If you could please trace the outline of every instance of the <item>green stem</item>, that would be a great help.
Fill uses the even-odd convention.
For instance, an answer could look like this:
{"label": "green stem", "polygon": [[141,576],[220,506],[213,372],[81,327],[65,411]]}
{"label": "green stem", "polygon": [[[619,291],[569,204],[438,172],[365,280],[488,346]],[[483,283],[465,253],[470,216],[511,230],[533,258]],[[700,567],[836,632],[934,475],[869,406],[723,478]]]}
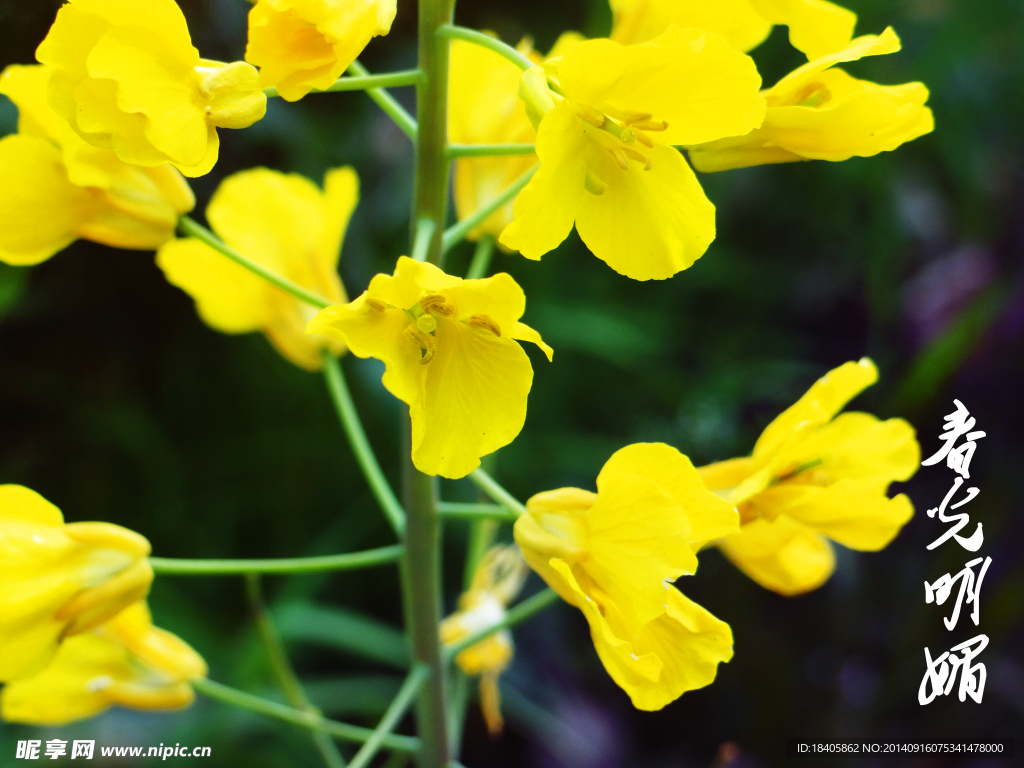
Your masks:
{"label": "green stem", "polygon": [[408,710],[422,687],[430,675],[430,668],[418,663],[409,673],[398,693],[389,706],[370,739],[366,741],[351,761],[349,768],[365,768],[377,753],[383,745],[384,738],[391,733]]}
{"label": "green stem", "polygon": [[387,481],[366,436],[350,393],[339,360],[325,350],[324,356],[324,373],[330,395],[357,460],[372,491],[387,519],[400,538],[406,523],[406,514]]}
{"label": "green stem", "polygon": [[225,243],[211,231],[186,215],[179,217],[178,227],[183,234],[199,240],[233,261],[245,269],[257,275],[299,300],[321,309],[331,305],[328,300],[269,270],[236,251]]}
{"label": "green stem", "polygon": [[511,143],[509,144],[452,144],[448,146],[447,153],[449,158],[512,156],[535,155],[535,144]]}
{"label": "green stem", "polygon": [[[423,744],[418,757],[419,768],[445,768],[450,758],[448,747],[448,723],[447,670],[441,651],[439,628],[442,611],[440,545],[440,521],[436,509],[436,478],[420,474],[411,461],[411,424],[407,418],[403,425],[403,502],[408,516],[404,539],[406,550],[402,572],[406,630],[410,641],[413,660],[427,667],[431,674],[419,692],[416,711],[417,731]],[[427,218],[434,223],[424,260],[443,269],[443,233],[447,215],[450,164],[446,154],[449,63],[449,41],[438,34],[438,29],[452,21],[455,0],[418,0],[418,66],[425,76],[417,87],[417,121],[415,173],[410,235],[414,241],[422,221]]]}
{"label": "green stem", "polygon": [[483,503],[468,503],[438,502],[437,511],[442,518],[448,518],[479,521],[491,520],[505,522],[514,522],[520,515],[511,511],[506,506]]}
{"label": "green stem", "polygon": [[422,262],[426,260],[433,235],[436,229],[436,225],[433,219],[427,218],[423,218],[417,222],[416,226],[411,258],[416,261]]}
{"label": "green stem", "polygon": [[[359,76],[343,76],[326,89],[311,89],[311,93],[343,92],[416,85],[423,76],[419,69],[411,69],[382,74]],[[280,95],[275,87],[265,88],[264,93],[269,99]]]}
{"label": "green stem", "polygon": [[485,33],[451,24],[446,24],[437,30],[438,34],[449,39],[458,39],[469,42],[488,49],[504,57],[524,71],[533,67],[536,64],[513,47],[504,43],[499,39]]}
{"label": "green stem", "polygon": [[496,502],[514,512],[517,517],[527,512],[527,508],[499,484],[486,472],[482,468],[478,468],[467,476],[473,482],[488,496]]}
{"label": "green stem", "polygon": [[463,239],[465,235],[488,218],[492,214],[518,194],[529,181],[537,169],[536,165],[523,174],[501,193],[476,211],[470,216],[454,225],[444,232],[443,239],[443,247],[445,252]]}
{"label": "green stem", "polygon": [[[413,142],[417,141],[417,122],[384,88],[368,88],[366,93],[393,121]],[[357,76],[369,76],[369,72],[357,61],[353,61],[347,71]],[[423,81],[422,70],[417,70],[420,74],[416,81],[418,88]]]}
{"label": "green stem", "polygon": [[[321,731],[341,740],[358,743],[364,743],[372,737],[375,732],[369,729],[331,720],[311,712],[306,712],[232,688],[205,678],[190,680],[191,685],[198,691],[209,698],[314,731]],[[420,738],[390,734],[382,740],[383,746],[390,749],[412,752],[418,751],[421,746]]]}
{"label": "green stem", "polygon": [[519,603],[507,611],[504,618],[490,626],[470,634],[455,643],[445,646],[444,650],[445,658],[450,661],[460,652],[484,639],[496,631],[516,625],[554,603],[559,599],[557,593],[548,588]]}
{"label": "green stem", "polygon": [[[260,578],[257,574],[249,573],[245,577],[247,595],[254,618],[256,627],[279,687],[290,704],[297,709],[317,714],[321,714],[310,702],[289,659],[283,644],[265,606],[263,598]],[[333,740],[325,733],[313,730],[311,737],[328,768],[345,768],[345,761]]]}
{"label": "green stem", "polygon": [[214,575],[281,574],[311,573],[359,569],[397,562],[402,558],[403,548],[400,544],[360,552],[316,557],[273,559],[185,559],[152,557],[148,560],[156,574],[193,576]]}
{"label": "green stem", "polygon": [[475,250],[473,258],[466,275],[466,279],[480,279],[486,276],[491,262],[495,247],[495,240],[493,236],[489,234],[485,234],[480,239]]}

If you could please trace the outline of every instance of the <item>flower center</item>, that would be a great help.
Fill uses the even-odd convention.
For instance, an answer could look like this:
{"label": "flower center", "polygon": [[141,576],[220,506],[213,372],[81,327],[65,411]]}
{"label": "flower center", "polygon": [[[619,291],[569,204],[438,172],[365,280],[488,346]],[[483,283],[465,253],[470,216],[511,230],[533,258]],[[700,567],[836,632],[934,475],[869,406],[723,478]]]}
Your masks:
{"label": "flower center", "polygon": [[[446,301],[443,295],[429,294],[424,296],[410,308],[404,311],[409,321],[403,332],[406,339],[422,351],[420,364],[428,364],[436,355],[438,344],[435,334],[438,324],[437,317],[452,317],[456,312],[456,307]],[[463,321],[468,325],[485,329],[498,337],[502,336],[500,326],[490,315],[477,314]],[[367,304],[377,311],[384,311],[388,306],[379,300],[367,299]]]}
{"label": "flower center", "polygon": [[[651,170],[652,164],[650,156],[646,151],[654,148],[654,143],[646,133],[665,131],[668,127],[667,121],[654,121],[652,113],[624,111],[612,117],[586,105],[573,104],[575,114],[589,126],[593,126],[597,131],[587,130],[587,134],[601,146],[622,170],[630,170],[630,161],[642,163],[644,170]],[[588,191],[598,194],[604,191],[604,184],[597,180],[591,178],[592,174],[588,173]]]}

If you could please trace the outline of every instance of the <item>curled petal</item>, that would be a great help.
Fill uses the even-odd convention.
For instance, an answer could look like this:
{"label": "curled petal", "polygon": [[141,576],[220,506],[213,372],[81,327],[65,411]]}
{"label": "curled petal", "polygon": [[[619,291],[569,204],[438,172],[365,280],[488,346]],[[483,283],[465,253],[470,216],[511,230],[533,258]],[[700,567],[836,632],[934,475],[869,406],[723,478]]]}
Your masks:
{"label": "curled petal", "polygon": [[765,588],[786,596],[798,595],[818,588],[831,576],[835,566],[835,556],[831,545],[825,537],[790,517],[781,514],[773,520],[756,519],[742,527],[741,531],[726,537],[718,542],[718,546],[728,559],[750,578]]}

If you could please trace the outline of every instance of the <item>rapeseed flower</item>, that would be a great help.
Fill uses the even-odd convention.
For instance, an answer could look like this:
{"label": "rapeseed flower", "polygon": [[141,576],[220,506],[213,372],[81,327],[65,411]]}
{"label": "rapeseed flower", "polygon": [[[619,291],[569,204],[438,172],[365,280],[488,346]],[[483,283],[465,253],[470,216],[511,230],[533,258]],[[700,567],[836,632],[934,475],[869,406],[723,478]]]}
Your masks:
{"label": "rapeseed flower", "polygon": [[0,693],[0,717],[7,721],[38,725],[61,725],[95,716],[114,705],[143,710],[174,710],[187,707],[195,698],[188,680],[206,676],[206,663],[189,645],[171,633],[153,626],[150,613],[143,600],[128,607],[101,625],[64,641],[51,663],[38,675],[7,684]]}
{"label": "rapeseed flower", "polygon": [[423,473],[451,478],[461,478],[480,465],[480,458],[511,442],[523,427],[533,374],[529,359],[517,340],[536,343],[551,360],[552,352],[536,331],[518,321],[525,309],[525,297],[519,285],[505,272],[479,281],[449,276],[432,264],[418,262],[402,256],[393,275],[376,274],[365,292],[348,304],[325,308],[309,324],[306,332],[327,334],[344,342],[355,356],[376,358],[386,363],[382,383],[392,394],[409,405],[412,427],[412,462]]}
{"label": "rapeseed flower", "polygon": [[[257,263],[331,301],[342,302],[347,298],[337,271],[342,241],[351,215],[358,201],[358,178],[354,170],[346,166],[326,172],[323,191],[305,177],[259,168],[236,173],[222,181],[205,212],[212,228],[227,244]],[[169,242],[160,249],[156,262],[170,282],[192,295],[202,320],[216,330],[231,334],[261,331],[284,358],[308,371],[322,368],[322,349],[340,356],[345,346],[333,338],[305,334],[305,326],[317,311],[233,262],[199,240],[188,238]]]}
{"label": "rapeseed flower", "polygon": [[541,166],[514,202],[514,221],[502,232],[500,243],[535,260],[561,243],[575,225],[587,248],[619,273],[638,280],[665,279],[686,268],[702,255],[715,236],[714,206],[709,202],[687,163],[673,145],[702,143],[728,136],[744,135],[762,123],[765,105],[758,92],[761,80],[751,59],[711,32],[673,27],[649,42],[628,47],[610,40],[586,40],[522,74],[520,87],[530,118],[538,123],[536,149]]}
{"label": "rapeseed flower", "polygon": [[[487,628],[504,619],[507,607],[519,592],[528,573],[528,568],[516,546],[498,546],[489,550],[475,570],[470,587],[459,599],[459,609],[440,624],[440,632],[442,643],[452,644],[473,633]],[[489,732],[495,736],[503,731],[498,679],[511,662],[514,654],[514,644],[510,630],[502,629],[458,653],[455,660],[465,675],[480,676],[480,695],[481,707]]]}
{"label": "rapeseed flower", "polygon": [[153,574],[146,558],[151,550],[148,541],[137,533],[112,524],[96,522],[65,524],[60,510],[33,491],[20,485],[0,485],[0,619],[0,682],[7,682],[36,674],[53,658],[61,641],[94,628],[147,594]]}
{"label": "rapeseed flower", "polygon": [[[450,49],[448,114],[449,142],[457,144],[479,144],[534,143],[536,134],[517,91],[521,70],[506,58],[486,48],[460,40],[453,40]],[[458,220],[465,219],[490,202],[537,162],[533,155],[515,156],[465,157],[456,159],[453,165],[453,194]],[[475,241],[487,234],[497,239],[513,218],[513,205],[510,201],[467,234],[467,239]],[[583,39],[577,33],[568,32],[559,37],[548,57],[558,56]],[[541,58],[532,48],[529,39],[523,39],[516,50],[537,63]]]}
{"label": "rapeseed flower", "polygon": [[680,593],[672,584],[679,576],[697,571],[696,551],[702,542],[727,535],[739,529],[738,515],[733,505],[706,490],[689,459],[668,445],[641,443],[622,448],[610,458],[597,478],[597,494],[577,488],[564,488],[535,495],[527,503],[527,513],[516,521],[514,535],[528,564],[566,601],[584,611],[597,652],[609,674],[640,710],[658,710],[688,691],[708,685],[715,677],[718,663],[732,658],[732,634],[729,626]]}
{"label": "rapeseed flower", "polygon": [[913,428],[901,418],[882,421],[868,413],[840,412],[847,402],[878,379],[874,363],[866,358],[837,367],[817,381],[801,399],[775,419],[760,436],[751,457],[734,459],[703,467],[698,471],[708,488],[739,508],[742,530],[716,542],[725,555],[755,582],[782,595],[795,595],[817,588],[828,579],[834,568],[834,555],[829,539],[855,550],[876,551],[885,547],[913,515],[913,505],[904,493],[888,499],[887,490],[891,482],[909,480],[920,462],[920,451]]}
{"label": "rapeseed flower", "polygon": [[245,59],[260,68],[260,87],[276,87],[279,95],[287,101],[297,101],[314,88],[326,89],[347,69],[373,37],[388,34],[396,13],[396,0],[257,0],[249,15],[249,36]]}
{"label": "rapeseed flower", "polygon": [[841,161],[857,156],[865,157],[892,150],[934,129],[932,110],[925,106],[929,93],[925,85],[919,82],[888,86],[854,78],[834,65],[868,56],[892,53],[900,50],[900,41],[890,27],[881,34],[858,37],[843,49],[809,62],[788,75],[764,93],[768,107],[763,125],[745,136],[721,139],[702,145],[688,147],[690,159],[699,171],[709,172],[769,163],[779,163],[814,159]]}
{"label": "rapeseed flower", "polygon": [[0,261],[24,266],[44,261],[80,237],[120,248],[154,249],[172,237],[179,216],[194,208],[194,196],[180,173],[166,164],[146,169],[120,162],[112,151],[95,148],[81,139],[49,106],[45,98],[49,77],[45,66],[10,65],[0,75],[0,89],[19,109],[18,133],[0,139],[0,172],[5,180],[0,190]]}
{"label": "rapeseed flower", "polygon": [[184,16],[174,0],[70,0],[61,7],[48,34],[36,51],[37,60],[52,70],[48,90],[49,103],[85,141],[99,148],[110,149],[125,163],[149,167],[171,163],[187,176],[200,176],[209,172],[217,161],[219,146],[217,128],[245,128],[264,117],[267,101],[259,85],[256,69],[244,62],[224,63],[202,59],[192,44]]}
{"label": "rapeseed flower", "polygon": [[753,49],[766,39],[774,25],[788,25],[790,43],[812,59],[834,52],[846,46],[852,38],[857,16],[853,12],[825,0],[714,0],[610,0],[613,16],[612,39],[627,44],[641,43],[656,37],[671,25],[705,29],[722,36],[736,49],[745,52]]}

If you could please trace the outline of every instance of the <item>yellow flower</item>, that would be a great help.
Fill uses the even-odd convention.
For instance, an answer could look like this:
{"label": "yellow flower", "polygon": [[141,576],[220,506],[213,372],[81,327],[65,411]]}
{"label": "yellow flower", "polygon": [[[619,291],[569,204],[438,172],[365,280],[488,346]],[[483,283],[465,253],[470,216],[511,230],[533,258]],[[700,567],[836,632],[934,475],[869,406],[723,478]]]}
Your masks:
{"label": "yellow flower", "polygon": [[[493,625],[505,618],[506,608],[519,592],[529,570],[515,546],[498,546],[489,550],[475,570],[470,588],[459,599],[459,610],[441,622],[440,631],[442,643],[452,644],[473,633]],[[456,657],[456,662],[467,676],[481,675],[480,688],[481,707],[489,732],[495,736],[503,731],[498,680],[513,658],[514,646],[511,634],[506,628],[493,633],[483,640],[461,651]]]}
{"label": "yellow flower", "polygon": [[146,558],[151,549],[147,540],[138,534],[116,525],[99,522],[64,524],[61,511],[33,491],[19,485],[1,485],[0,490],[0,618],[0,683],[35,674],[52,659],[62,639],[90,630],[147,594],[153,574]]}
{"label": "yellow flower", "polygon": [[280,96],[288,101],[297,101],[314,88],[326,89],[346,70],[374,36],[387,35],[396,14],[396,0],[258,0],[249,14],[249,36],[245,59],[260,68],[260,87],[276,87]]}
{"label": "yellow flower", "polygon": [[623,447],[610,458],[597,478],[597,494],[571,487],[537,494],[527,502],[528,513],[517,520],[513,533],[528,564],[566,601],[581,609],[588,620],[596,650],[610,676],[628,693],[635,707],[645,710],[658,710],[688,691],[708,685],[715,677],[718,663],[732,658],[731,628],[691,601],[670,584],[682,575],[697,571],[696,550],[703,541],[727,535],[739,528],[735,507],[706,490],[688,458],[666,444],[641,444]]}
{"label": "yellow flower", "polygon": [[152,625],[150,613],[143,600],[126,608],[100,626],[65,640],[50,664],[36,676],[10,683],[0,693],[0,716],[7,721],[39,725],[61,725],[94,716],[115,705],[146,710],[174,710],[189,706],[195,697],[188,680],[206,676],[206,663],[190,646],[173,634]]}
{"label": "yellow flower", "polygon": [[[450,49],[448,119],[449,141],[456,144],[534,143],[536,134],[517,92],[521,70],[506,58],[486,48],[459,40],[453,40]],[[497,196],[538,161],[533,155],[458,158],[453,165],[453,189],[456,212],[459,220],[466,219]],[[511,201],[467,234],[467,238],[476,241],[486,234],[497,238],[513,218]],[[576,33],[568,32],[560,36],[549,56],[558,56],[583,39]],[[533,50],[528,38],[518,45],[518,51],[536,61],[541,59]]]}
{"label": "yellow flower", "polygon": [[929,95],[928,89],[920,82],[886,86],[854,78],[833,66],[839,62],[856,60],[866,56],[891,53],[900,50],[900,41],[890,27],[880,35],[859,37],[842,50],[807,63],[788,75],[764,93],[768,106],[765,120],[761,127],[742,137],[728,138],[689,148],[690,159],[698,170],[708,172],[768,163],[779,163],[814,159],[841,161],[856,156],[866,157],[890,150],[934,130],[932,111],[925,104]]}
{"label": "yellow flower", "polygon": [[742,523],[741,531],[716,542],[725,555],[755,582],[782,595],[795,595],[817,588],[828,579],[834,569],[834,556],[828,538],[854,550],[878,551],[887,545],[914,513],[910,500],[902,494],[890,499],[886,494],[890,482],[910,479],[920,462],[920,451],[913,428],[900,418],[883,421],[868,413],[848,412],[837,415],[848,401],[877,380],[877,368],[866,358],[840,366],[818,380],[800,400],[775,419],[762,433],[751,457],[734,459],[700,468],[699,472],[707,487],[738,507]]}
{"label": "yellow flower", "polygon": [[37,60],[51,68],[48,96],[51,105],[90,145],[113,150],[123,162],[150,167],[170,162],[187,176],[200,176],[209,172],[217,161],[219,142],[217,128],[245,128],[264,117],[267,99],[260,89],[256,69],[243,62],[227,64],[201,59],[191,41],[184,17],[174,0],[71,0],[59,9],[54,25],[36,51]]}
{"label": "yellow flower", "polygon": [[525,309],[525,295],[506,272],[481,280],[466,280],[448,275],[435,266],[400,257],[393,276],[377,274],[366,291],[349,304],[325,308],[309,324],[307,332],[327,334],[345,342],[353,355],[380,359],[387,365],[382,381],[391,393],[409,405],[412,424],[412,461],[422,473],[461,478],[479,466],[480,458],[513,441],[523,426],[533,373],[528,357],[516,340],[534,342],[551,358],[552,352],[536,331],[518,321]]}
{"label": "yellow flower", "polygon": [[611,0],[613,15],[612,39],[627,44],[641,43],[656,37],[671,25],[702,28],[721,35],[736,49],[746,52],[763,42],[776,24],[788,25],[791,45],[814,59],[845,47],[852,38],[857,16],[853,12],[824,0],[698,0]]}
{"label": "yellow flower", "polygon": [[[502,232],[501,243],[534,260],[561,244],[574,225],[591,252],[621,274],[640,280],[667,278],[690,265],[703,254],[715,235],[714,210],[685,160],[672,145],[701,143],[726,136],[742,135],[761,124],[766,106],[758,93],[760,78],[751,59],[732,49],[724,39],[705,31],[672,27],[656,39],[629,47],[609,40],[588,40],[522,74],[520,90],[532,119],[539,121],[536,149],[541,166],[514,202],[515,220]],[[549,93],[545,78],[549,78],[560,93]]]}
{"label": "yellow flower", "polygon": [[83,238],[121,248],[153,249],[172,237],[179,216],[194,207],[193,193],[179,173],[167,164],[145,169],[120,162],[112,151],[98,149],[84,142],[47,104],[45,97],[49,77],[45,66],[10,65],[0,75],[0,91],[19,107],[18,134],[0,138],[0,172],[5,180],[0,189],[0,261],[18,265],[36,264],[54,255],[76,239]]}
{"label": "yellow flower", "polygon": [[[341,245],[351,215],[358,201],[358,177],[353,169],[346,167],[326,172],[323,192],[305,177],[259,168],[237,173],[223,180],[205,212],[212,229],[230,246],[266,268],[332,301],[345,301],[347,297],[337,272]],[[326,348],[336,355],[344,353],[344,345],[333,339],[305,334],[305,326],[317,311],[263,280],[196,239],[188,238],[168,242],[157,254],[157,262],[169,281],[194,297],[201,318],[212,328],[231,335],[261,330],[284,358],[308,370],[319,370],[322,365],[321,351]]]}

